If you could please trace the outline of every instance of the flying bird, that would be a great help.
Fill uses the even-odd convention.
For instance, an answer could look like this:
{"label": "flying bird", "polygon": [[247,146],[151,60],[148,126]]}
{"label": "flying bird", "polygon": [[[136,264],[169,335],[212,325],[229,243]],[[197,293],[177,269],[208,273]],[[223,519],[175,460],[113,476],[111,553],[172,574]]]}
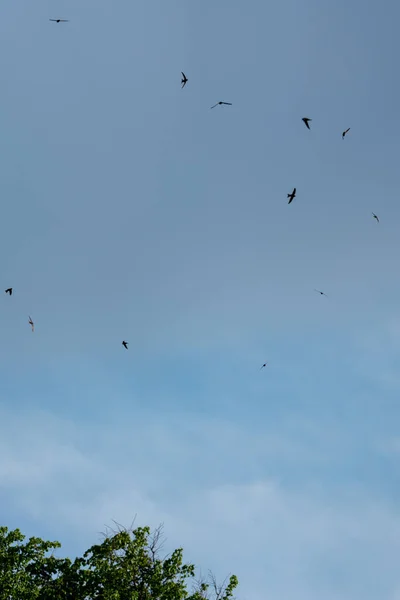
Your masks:
{"label": "flying bird", "polygon": [[347,134],[350,129],[349,127],[347,130],[343,131],[342,135],[342,139],[344,139],[345,135]]}
{"label": "flying bird", "polygon": [[126,348],[124,349],[128,349],[128,342],[124,341],[123,340],[122,345]]}
{"label": "flying bird", "polygon": [[29,321],[28,321],[31,326],[32,330],[33,333],[34,331],[34,322],[33,322],[31,317],[29,315]]}
{"label": "flying bird", "polygon": [[181,79],[182,88],[185,87],[186,83],[187,83],[188,79],[184,73],[182,72],[181,71],[182,75],[182,81]]}
{"label": "flying bird", "polygon": [[296,188],[294,188],[291,194],[287,194],[287,198],[289,198],[289,200],[288,204],[290,204],[296,196]]}
{"label": "flying bird", "polygon": [[314,288],[314,291],[318,292],[320,295],[323,295],[327,297],[327,295],[323,292]]}
{"label": "flying bird", "polygon": [[373,217],[373,219],[374,217],[379,224],[379,219],[377,215],[372,212]]}
{"label": "flying bird", "polygon": [[212,109],[217,106],[220,105],[232,105],[232,103],[227,102],[223,102],[222,101],[218,102],[214,105],[211,107],[210,108]]}
{"label": "flying bird", "polygon": [[267,362],[265,363],[261,366],[260,370],[265,367],[266,367],[268,363]]}
{"label": "flying bird", "polygon": [[305,124],[308,129],[310,129],[310,127],[308,123],[313,120],[309,118],[302,118],[302,120]]}
{"label": "flying bird", "polygon": [[60,23],[61,22],[69,22],[69,20],[61,19],[49,19],[49,21]]}
{"label": "flying bird", "polygon": [[13,290],[13,288],[9,288],[5,290],[5,293],[8,293],[11,297]]}

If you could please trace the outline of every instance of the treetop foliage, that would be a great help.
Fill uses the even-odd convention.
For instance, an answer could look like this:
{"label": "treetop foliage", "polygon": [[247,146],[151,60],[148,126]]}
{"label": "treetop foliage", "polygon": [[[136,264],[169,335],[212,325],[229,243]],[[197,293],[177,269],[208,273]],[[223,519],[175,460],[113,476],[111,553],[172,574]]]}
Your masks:
{"label": "treetop foliage", "polygon": [[[0,527],[0,600],[209,600],[233,600],[233,592],[238,584],[237,576],[231,575],[228,582],[218,585],[214,576],[210,573],[208,579],[195,580],[195,565],[183,563],[183,551],[180,547],[166,557],[160,558],[161,541],[161,525],[152,535],[149,527],[139,527],[133,530],[121,528],[106,536],[102,543],[93,545],[80,557],[73,559],[55,557],[54,552],[62,546],[59,542],[46,541],[32,536],[27,542],[19,529],[10,530],[6,527]],[[188,585],[190,580],[192,585],[189,592]]]}

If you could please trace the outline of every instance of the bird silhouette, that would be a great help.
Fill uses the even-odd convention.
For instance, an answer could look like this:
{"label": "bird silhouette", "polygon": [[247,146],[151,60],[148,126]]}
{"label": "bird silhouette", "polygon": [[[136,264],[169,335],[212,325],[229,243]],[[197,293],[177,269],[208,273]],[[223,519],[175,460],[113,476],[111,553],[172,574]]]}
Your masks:
{"label": "bird silhouette", "polygon": [[211,107],[210,108],[212,109],[219,105],[232,105],[232,103],[227,102],[223,102],[221,101],[219,102],[218,102],[214,105]]}
{"label": "bird silhouette", "polygon": [[347,130],[343,131],[342,135],[342,139],[344,139],[345,135],[347,134],[350,129],[349,127]]}
{"label": "bird silhouette", "polygon": [[126,348],[124,349],[128,349],[128,342],[124,341],[123,340],[122,345]]}
{"label": "bird silhouette", "polygon": [[65,22],[69,22],[69,20],[61,19],[49,19],[49,21],[56,22],[56,23]]}
{"label": "bird silhouette", "polygon": [[302,120],[305,124],[308,129],[310,129],[310,127],[308,123],[313,120],[309,118],[302,118]]}
{"label": "bird silhouette", "polygon": [[31,326],[32,330],[33,333],[34,331],[34,322],[33,322],[31,317],[29,315],[29,321],[28,321]]}
{"label": "bird silhouette", "polygon": [[374,217],[379,224],[379,219],[377,215],[372,212],[373,217],[373,219]]}
{"label": "bird silhouette", "polygon": [[265,363],[261,366],[260,370],[265,367],[267,366],[265,365],[269,364],[267,362]]}
{"label": "bird silhouette", "polygon": [[185,87],[186,83],[187,83],[188,79],[184,73],[182,72],[181,71],[182,75],[182,81],[181,79],[182,88]]}
{"label": "bird silhouette", "polygon": [[320,295],[323,295],[327,297],[327,295],[323,292],[314,288],[314,291],[318,292]]}
{"label": "bird silhouette", "polygon": [[5,290],[5,293],[8,293],[11,297],[13,290],[13,288],[9,288]]}
{"label": "bird silhouette", "polygon": [[296,188],[294,188],[291,194],[287,194],[287,198],[289,198],[289,200],[288,204],[290,204],[296,196]]}

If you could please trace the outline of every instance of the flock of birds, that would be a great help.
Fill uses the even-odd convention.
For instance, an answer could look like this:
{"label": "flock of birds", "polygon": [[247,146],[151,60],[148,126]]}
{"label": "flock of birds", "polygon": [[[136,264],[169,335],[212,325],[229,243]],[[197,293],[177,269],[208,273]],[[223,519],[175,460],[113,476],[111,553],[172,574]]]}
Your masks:
{"label": "flock of birds", "polygon": [[[297,189],[294,187],[291,193],[287,193],[288,203],[289,204],[292,202],[296,196]],[[181,80],[181,84],[182,90],[188,82],[188,78],[185,73],[181,71],[182,78]],[[232,106],[231,102],[220,101],[209,108],[211,109],[223,105]],[[311,130],[309,123],[313,120],[307,117],[303,117],[302,120],[307,128],[307,129]],[[59,23],[65,23],[70,21],[67,19],[56,18],[58,19],[49,19],[49,21]],[[28,322],[31,327],[32,332],[34,332],[34,323],[30,315]],[[13,288],[11,287],[5,290],[5,293],[11,296],[13,292]],[[350,130],[350,127],[342,132],[342,139],[344,139],[346,135]],[[123,339],[122,346],[128,351],[128,342]],[[372,212],[373,217],[379,224],[379,219],[377,215]],[[314,288],[316,292],[327,297],[327,295],[323,292]],[[266,362],[261,366],[261,370],[262,369],[267,366],[268,362]]]}

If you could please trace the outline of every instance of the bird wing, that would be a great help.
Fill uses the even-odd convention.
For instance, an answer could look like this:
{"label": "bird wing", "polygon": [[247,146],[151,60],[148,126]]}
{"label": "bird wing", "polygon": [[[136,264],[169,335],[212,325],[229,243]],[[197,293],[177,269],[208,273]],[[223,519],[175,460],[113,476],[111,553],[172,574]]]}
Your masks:
{"label": "bird wing", "polygon": [[217,106],[219,103],[216,103],[216,104],[209,108],[211,108],[211,109]]}
{"label": "bird wing", "polygon": [[296,188],[293,189],[293,193],[295,196],[296,192]]}
{"label": "bird wing", "polygon": [[221,104],[228,105],[232,105],[232,103],[226,102],[221,102]]}
{"label": "bird wing", "polygon": [[182,71],[181,73],[182,75],[185,80],[187,79],[184,73]]}
{"label": "bird wing", "polygon": [[57,20],[55,19],[49,19],[49,21],[57,22]]}

